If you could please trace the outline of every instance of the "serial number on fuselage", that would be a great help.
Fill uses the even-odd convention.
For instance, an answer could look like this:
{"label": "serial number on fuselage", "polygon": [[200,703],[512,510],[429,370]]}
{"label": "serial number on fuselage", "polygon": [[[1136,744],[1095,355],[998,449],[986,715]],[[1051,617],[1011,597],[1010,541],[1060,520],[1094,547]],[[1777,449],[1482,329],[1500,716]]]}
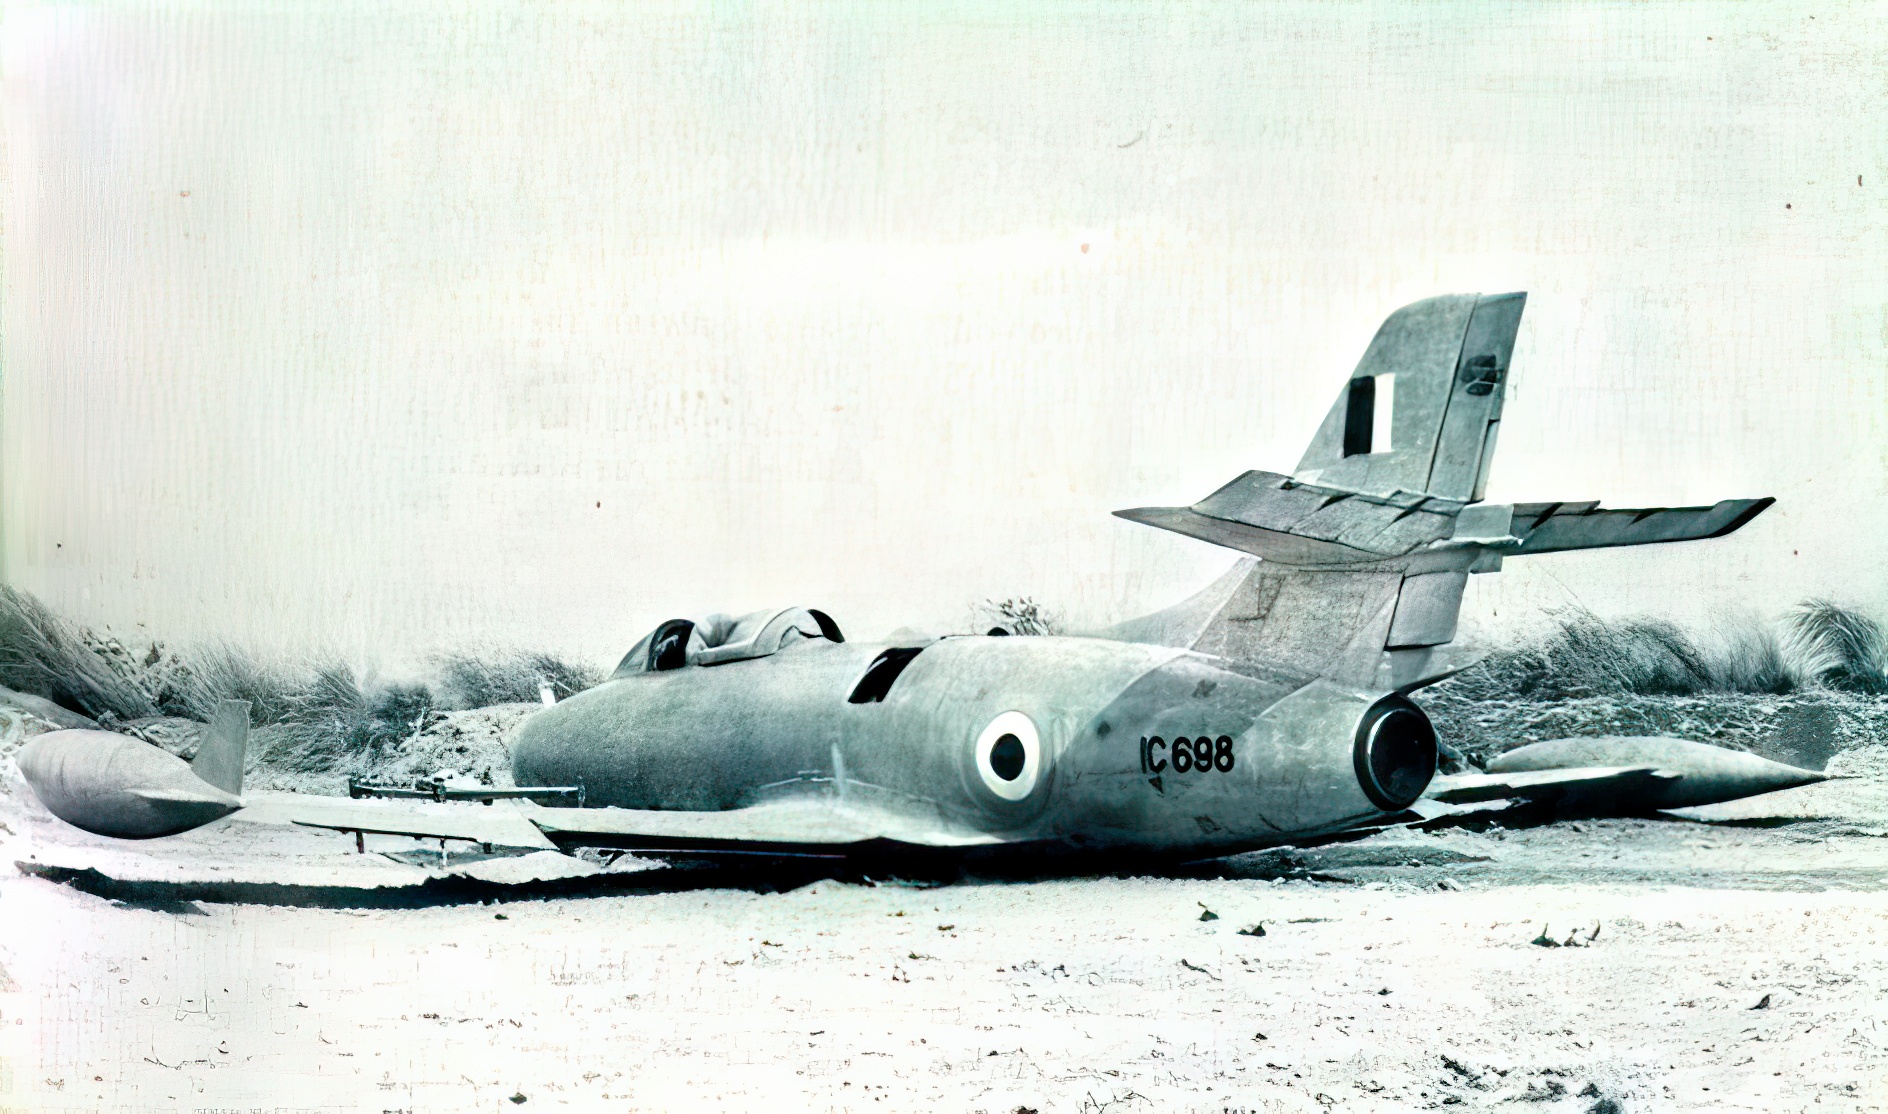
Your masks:
{"label": "serial number on fuselage", "polygon": [[1177,737],[1170,742],[1159,736],[1143,737],[1139,742],[1142,774],[1160,774],[1170,768],[1177,773],[1200,772],[1232,772],[1236,762],[1233,748],[1234,741],[1231,736],[1221,735],[1215,738],[1205,736],[1191,737]]}

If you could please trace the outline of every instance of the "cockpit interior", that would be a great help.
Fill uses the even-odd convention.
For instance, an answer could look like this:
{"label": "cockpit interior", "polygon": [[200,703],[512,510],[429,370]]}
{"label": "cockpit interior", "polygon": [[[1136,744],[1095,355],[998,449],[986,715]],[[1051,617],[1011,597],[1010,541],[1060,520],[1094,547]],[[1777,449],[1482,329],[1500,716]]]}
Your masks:
{"label": "cockpit interior", "polygon": [[641,673],[666,671],[690,666],[710,666],[770,656],[787,647],[816,638],[838,643],[846,641],[837,624],[824,611],[790,607],[754,612],[736,619],[719,613],[701,620],[669,619],[634,645],[612,674],[612,680]]}

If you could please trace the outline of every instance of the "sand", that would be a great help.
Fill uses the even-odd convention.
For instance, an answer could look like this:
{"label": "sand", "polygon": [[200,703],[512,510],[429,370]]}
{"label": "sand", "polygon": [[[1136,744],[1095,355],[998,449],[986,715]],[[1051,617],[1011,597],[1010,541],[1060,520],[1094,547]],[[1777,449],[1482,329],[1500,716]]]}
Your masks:
{"label": "sand", "polygon": [[[564,857],[439,863],[413,841],[376,840],[385,854],[354,855],[349,837],[233,818],[174,839],[115,847],[46,818],[13,781],[0,794],[0,853],[29,867],[0,876],[0,1110],[456,1110],[1393,1111],[1450,1107],[1553,1111],[1877,1110],[1888,1106],[1888,769],[1879,750],[1839,755],[1834,768],[1862,774],[1682,818],[1395,834],[1317,850],[1259,854],[1152,874],[915,884],[619,863],[614,871]],[[240,891],[286,905],[221,901]]]}

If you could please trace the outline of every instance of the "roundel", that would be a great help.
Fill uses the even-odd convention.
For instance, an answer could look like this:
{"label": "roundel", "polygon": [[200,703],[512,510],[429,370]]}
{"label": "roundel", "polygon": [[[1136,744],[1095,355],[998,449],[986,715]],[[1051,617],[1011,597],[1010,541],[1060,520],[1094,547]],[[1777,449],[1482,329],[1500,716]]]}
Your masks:
{"label": "roundel", "polygon": [[1026,714],[1018,711],[1007,711],[995,717],[982,731],[975,746],[975,758],[978,772],[984,785],[998,797],[1008,801],[1021,801],[1029,796],[1040,780],[1042,772],[1042,748],[1036,725]]}

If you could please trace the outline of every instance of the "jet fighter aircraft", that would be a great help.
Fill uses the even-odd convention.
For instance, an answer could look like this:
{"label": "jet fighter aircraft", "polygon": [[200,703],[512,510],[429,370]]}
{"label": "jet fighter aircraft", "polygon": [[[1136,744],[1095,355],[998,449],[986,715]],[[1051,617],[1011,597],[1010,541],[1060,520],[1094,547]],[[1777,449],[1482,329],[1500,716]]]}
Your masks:
{"label": "jet fighter aircraft", "polygon": [[[866,644],[847,641],[830,616],[793,607],[715,623],[669,620],[635,644],[607,681],[531,716],[512,746],[516,784],[580,790],[582,807],[517,806],[549,847],[608,846],[644,851],[761,854],[1124,852],[1206,857],[1326,837],[1398,816],[1423,795],[1437,769],[1437,734],[1412,694],[1467,664],[1449,652],[1467,577],[1497,571],[1508,556],[1719,537],[1748,523],[1774,500],[1727,500],[1708,507],[1603,511],[1593,502],[1482,504],[1525,294],[1440,296],[1399,309],[1384,322],[1292,473],[1247,472],[1191,506],[1122,510],[1119,515],[1248,554],[1217,582],[1177,606],[1087,637],[959,637]],[[464,819],[364,807],[360,816],[336,817],[330,808],[307,823],[344,830],[469,839]]]}

